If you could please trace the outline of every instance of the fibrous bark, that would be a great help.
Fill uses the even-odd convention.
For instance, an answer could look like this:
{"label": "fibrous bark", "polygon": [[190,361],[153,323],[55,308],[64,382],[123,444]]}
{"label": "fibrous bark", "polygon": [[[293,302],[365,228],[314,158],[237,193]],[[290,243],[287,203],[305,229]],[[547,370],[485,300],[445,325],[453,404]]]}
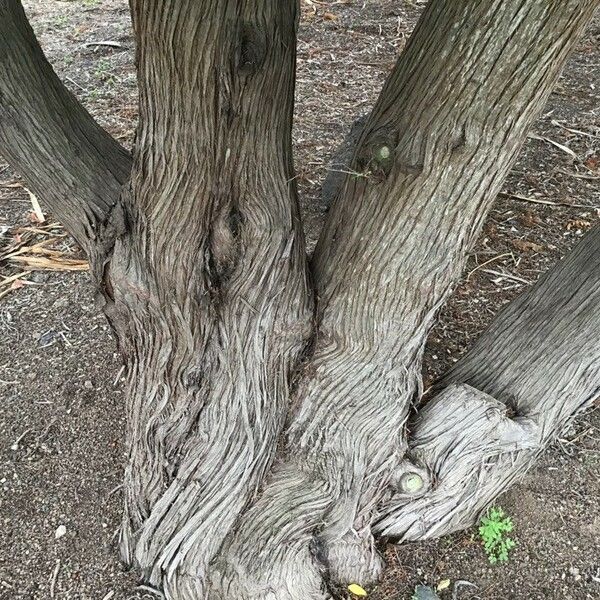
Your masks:
{"label": "fibrous bark", "polygon": [[125,484],[126,509],[122,534],[122,552],[128,561],[140,566],[151,584],[162,586],[171,598],[202,598],[209,564],[242,509],[257,490],[275,452],[287,410],[292,370],[310,332],[312,305],[292,167],[291,136],[295,65],[296,0],[266,2],[215,0],[170,2],[158,0],[132,1],[140,90],[140,116],[131,185],[121,201],[126,211],[127,231],[118,239],[106,278],[110,300],[107,310],[129,361],[128,441],[129,459]]}
{"label": "fibrous bark", "polygon": [[228,541],[214,569],[216,597],[292,599],[329,597],[322,583],[323,569],[332,585],[373,579],[379,568],[370,530],[379,503],[406,449],[401,431],[412,399],[419,393],[422,348],[438,309],[459,276],[467,252],[526,135],[527,128],[544,103],[573,45],[597,2],[459,2],[442,0],[430,2],[365,126],[346,181],[333,206],[313,260],[318,299],[318,329],[313,353],[299,384],[285,446],[261,496],[243,516],[234,538]]}
{"label": "fibrous bark", "polygon": [[[130,180],[117,202],[115,198],[130,165],[126,154],[87,117],[50,71],[15,0],[0,0],[0,7],[14,28],[0,24],[0,141],[11,162],[38,186],[54,181],[46,166],[35,172],[18,142],[41,158],[61,151],[69,177],[45,198],[101,266],[106,309],[129,367],[128,452],[121,545],[124,558],[171,599],[325,599],[341,584],[369,582],[381,568],[371,531],[413,540],[463,525],[526,466],[564,420],[596,393],[597,362],[577,361],[569,344],[569,359],[553,361],[556,377],[527,389],[543,367],[539,347],[552,347],[563,333],[564,323],[580,324],[598,296],[583,275],[565,284],[552,276],[507,312],[471,354],[448,376],[444,389],[411,426],[410,448],[403,430],[411,402],[419,397],[421,359],[425,340],[439,309],[456,281],[485,216],[526,135],[597,1],[431,0],[366,123],[308,271],[294,185],[291,148],[297,9],[296,0],[132,0],[140,95],[140,116]],[[49,85],[48,100],[17,109],[18,88],[5,80],[23,72],[37,92]],[[540,320],[535,343],[523,345],[519,327]],[[594,339],[581,332],[575,343],[591,348]],[[583,250],[573,258],[573,269],[588,260]],[[562,290],[552,303],[547,290]],[[26,127],[30,113],[38,127]],[[419,479],[432,485],[415,490]],[[582,382],[568,385],[570,374]],[[108,223],[109,235],[97,235]]]}
{"label": "fibrous bark", "polygon": [[19,0],[0,0],[0,151],[7,162],[26,179],[27,184],[50,208],[88,253],[94,267],[100,267],[102,259],[111,246],[115,227],[120,227],[118,215],[112,214],[119,197],[122,185],[129,175],[131,164],[129,154],[108,134],[100,127],[61,82],[44,56],[26,17]]}
{"label": "fibrous bark", "polygon": [[492,501],[530,468],[541,451],[555,438],[573,417],[600,396],[600,339],[597,322],[600,311],[600,229],[596,228],[579,243],[574,250],[535,285],[506,308],[470,350],[445,377],[437,388],[445,388],[421,410],[411,427],[409,456],[428,482],[417,499],[397,493],[384,507],[376,527],[378,533],[401,540],[420,540],[443,535],[469,526]]}

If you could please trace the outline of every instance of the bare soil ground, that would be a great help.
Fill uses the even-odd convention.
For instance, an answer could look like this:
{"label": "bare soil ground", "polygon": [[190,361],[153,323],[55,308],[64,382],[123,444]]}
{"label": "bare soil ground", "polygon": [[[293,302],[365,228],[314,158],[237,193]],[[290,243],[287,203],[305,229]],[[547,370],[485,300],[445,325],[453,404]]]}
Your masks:
{"label": "bare soil ground", "polygon": [[[119,487],[123,468],[124,394],[115,343],[103,317],[96,312],[87,274],[33,270],[0,298],[0,599],[149,600],[158,596],[138,586],[137,574],[125,571],[118,560],[115,545],[121,502]],[[600,217],[600,21],[597,17],[572,58],[511,175],[486,224],[461,283],[431,337],[424,376],[428,384],[458,358],[501,307],[563,255]],[[471,581],[479,589],[460,587],[456,598],[583,600],[600,599],[600,410],[594,410],[579,418],[521,484],[497,501],[514,519],[517,545],[508,564],[492,567],[485,556],[475,528],[435,542],[386,548],[390,568],[383,582],[369,595],[376,600],[409,600],[416,584],[435,584],[444,579]],[[356,116],[368,111],[417,19],[422,1],[351,0],[344,2],[304,2],[299,47],[298,102],[295,138],[298,175],[309,237],[314,242],[323,211],[318,197],[330,155]],[[65,82],[103,125],[126,145],[132,144],[137,109],[132,40],[126,0],[29,0],[24,3],[47,55]],[[22,230],[32,226],[30,199],[18,176],[0,161],[0,255],[21,236],[30,244],[48,239],[60,258],[80,258],[76,245],[57,228],[48,228],[42,233]],[[2,278],[32,269],[5,261],[0,266]],[[117,42],[113,46],[89,44],[101,41]],[[452,586],[440,595],[451,598]]]}

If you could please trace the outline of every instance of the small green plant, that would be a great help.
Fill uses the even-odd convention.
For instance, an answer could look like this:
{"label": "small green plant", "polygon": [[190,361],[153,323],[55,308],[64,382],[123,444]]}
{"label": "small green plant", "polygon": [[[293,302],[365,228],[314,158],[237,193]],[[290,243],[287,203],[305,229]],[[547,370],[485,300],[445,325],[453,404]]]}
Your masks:
{"label": "small green plant", "polygon": [[491,564],[503,563],[508,561],[510,550],[515,547],[516,542],[506,535],[513,530],[512,519],[506,515],[503,509],[494,507],[490,509],[480,522],[479,533],[484,545],[485,551]]}

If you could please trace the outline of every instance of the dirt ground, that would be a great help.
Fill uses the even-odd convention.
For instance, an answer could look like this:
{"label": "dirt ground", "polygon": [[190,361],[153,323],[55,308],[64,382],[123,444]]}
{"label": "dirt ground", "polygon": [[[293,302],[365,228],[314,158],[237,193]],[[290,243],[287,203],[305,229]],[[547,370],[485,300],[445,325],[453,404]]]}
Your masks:
{"label": "dirt ground", "polygon": [[[137,574],[125,571],[118,560],[115,544],[120,515],[120,484],[124,462],[124,395],[120,360],[105,320],[94,308],[93,292],[86,273],[34,271],[24,277],[0,301],[0,599],[150,600],[159,596],[138,586]],[[600,218],[600,192],[600,21],[597,17],[578,48],[535,128],[489,217],[461,283],[431,337],[427,354],[425,381],[430,382],[460,356],[498,310],[564,254]],[[479,587],[457,589],[457,599],[590,600],[600,598],[600,409],[580,417],[521,484],[497,501],[514,520],[517,545],[507,565],[490,566],[474,528],[435,542],[387,548],[389,569],[379,587],[368,594],[375,600],[409,600],[416,584],[436,585],[442,579],[467,580]],[[298,174],[309,238],[314,242],[322,212],[318,196],[330,155],[356,116],[368,111],[414,24],[423,3],[418,0],[350,0],[346,2],[304,2],[299,45],[298,100],[295,140]],[[132,40],[126,0],[30,0],[24,3],[47,55],[67,85],[109,131],[128,146],[132,142],[137,110]],[[20,180],[0,159],[0,255],[22,235],[36,243],[48,239],[61,258],[81,258],[73,241],[54,226],[32,233],[31,201]],[[6,261],[0,264],[0,276],[7,277],[27,269]],[[444,599],[452,598],[452,586],[439,594]],[[116,42],[112,45],[92,45],[100,41]]]}

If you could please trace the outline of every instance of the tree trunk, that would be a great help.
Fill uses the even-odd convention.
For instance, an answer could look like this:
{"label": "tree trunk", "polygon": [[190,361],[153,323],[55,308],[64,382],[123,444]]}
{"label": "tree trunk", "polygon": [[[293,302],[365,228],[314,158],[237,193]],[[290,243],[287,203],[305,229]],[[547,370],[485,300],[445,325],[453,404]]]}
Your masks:
{"label": "tree trunk", "polygon": [[86,251],[95,265],[100,265],[103,257],[112,244],[115,229],[120,228],[120,218],[113,211],[119,197],[121,187],[129,175],[131,161],[127,152],[99,126],[60,81],[45,58],[25,15],[19,0],[0,0],[0,148],[6,161],[26,179],[33,192],[45,201]]}
{"label": "tree trunk", "polygon": [[[539,328],[537,343],[550,344],[561,332],[564,312],[571,309],[568,282],[552,304],[543,285],[517,304],[475,351],[488,353],[489,363],[468,357],[449,376],[450,385],[422,413],[409,448],[404,428],[410,405],[421,392],[420,369],[424,344],[436,315],[456,281],[497,191],[598,0],[541,1],[431,0],[362,131],[348,174],[333,204],[309,272],[295,191],[291,147],[297,12],[297,0],[179,0],[131,0],[140,90],[140,116],[130,180],[115,203],[115,196],[129,166],[127,157],[61,87],[37,47],[19,6],[12,0],[0,0],[0,7],[19,29],[0,24],[0,117],[13,110],[15,117],[0,119],[0,150],[40,187],[55,177],[45,166],[37,171],[13,142],[27,142],[39,158],[61,151],[83,186],[66,199],[69,183],[46,196],[59,216],[87,244],[128,369],[128,460],[121,545],[124,559],[140,567],[146,579],[173,600],[222,599],[318,600],[334,596],[338,585],[370,582],[381,570],[371,531],[412,539],[463,525],[525,466],[563,420],[592,394],[598,378],[596,362],[557,361],[557,382],[524,392],[525,375],[540,377],[542,358],[531,361],[516,325],[556,314],[557,323]],[[9,76],[30,78],[37,91],[52,82],[48,101],[17,111],[18,86],[6,81]],[[480,456],[493,457],[475,492],[448,470],[465,472],[472,448]],[[449,437],[457,426],[451,408],[469,405],[469,426],[457,443]],[[570,374],[583,377],[571,401],[558,405]],[[415,490],[414,481],[428,483],[434,474],[443,483]],[[504,417],[506,403],[519,412],[515,419]],[[39,126],[32,132],[26,122],[30,112]],[[456,513],[453,501],[466,503]],[[21,56],[15,43],[29,49]]]}
{"label": "tree trunk", "polygon": [[150,583],[164,586],[169,598],[202,598],[206,570],[244,505],[255,494],[272,459],[289,405],[290,376],[311,329],[312,305],[292,167],[291,134],[294,89],[296,0],[269,0],[258,10],[255,2],[181,0],[176,6],[157,0],[132,1],[140,90],[140,118],[130,186],[122,200],[127,212],[128,231],[117,241],[107,277],[111,302],[108,311],[129,361],[128,444],[130,457],[125,484],[126,507],[122,536],[124,558],[141,566]]}
{"label": "tree trunk", "polygon": [[600,396],[600,345],[596,319],[600,313],[600,228],[596,228],[585,237],[569,255],[503,311],[467,354],[455,365],[438,386],[440,393],[426,404],[410,427],[410,469],[419,472],[427,483],[418,499],[399,493],[386,503],[375,529],[383,535],[412,541],[436,537],[470,526],[490,503],[528,470],[542,450],[555,438],[574,416]]}
{"label": "tree trunk", "polygon": [[246,513],[215,566],[217,597],[294,599],[328,597],[321,583],[321,570],[326,567],[329,585],[371,581],[379,569],[370,529],[379,502],[407,447],[400,433],[412,399],[419,391],[422,348],[438,309],[460,274],[465,256],[526,135],[527,128],[544,103],[579,32],[590,17],[596,2],[538,3],[540,2],[430,2],[366,124],[345,184],[335,202],[313,258],[318,298],[317,337],[297,390],[293,418],[286,435],[286,446],[261,496]]}

